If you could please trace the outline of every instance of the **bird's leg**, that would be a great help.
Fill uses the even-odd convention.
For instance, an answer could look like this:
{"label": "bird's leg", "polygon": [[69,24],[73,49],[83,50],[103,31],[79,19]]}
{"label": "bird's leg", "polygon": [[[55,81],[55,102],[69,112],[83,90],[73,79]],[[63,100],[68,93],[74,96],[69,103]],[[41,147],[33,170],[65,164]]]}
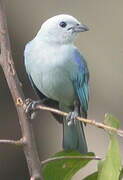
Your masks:
{"label": "bird's leg", "polygon": [[69,113],[66,119],[68,122],[68,126],[70,126],[76,123],[76,118],[79,114],[79,103],[80,102],[76,101],[74,103],[74,111]]}
{"label": "bird's leg", "polygon": [[34,119],[36,117],[37,111],[36,113],[37,109],[36,111],[36,106],[44,103],[46,99],[44,98],[45,99],[35,101],[29,98],[28,99],[27,98],[25,102],[26,106],[25,111],[28,115],[30,119]]}

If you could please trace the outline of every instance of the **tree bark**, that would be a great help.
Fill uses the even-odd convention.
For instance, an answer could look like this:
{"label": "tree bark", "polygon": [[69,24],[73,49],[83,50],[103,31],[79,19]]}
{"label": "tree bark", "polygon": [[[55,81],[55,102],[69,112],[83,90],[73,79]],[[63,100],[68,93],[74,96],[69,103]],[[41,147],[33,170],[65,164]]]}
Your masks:
{"label": "tree bark", "polygon": [[15,105],[18,115],[20,125],[22,134],[23,146],[23,148],[27,162],[31,179],[32,180],[43,180],[43,177],[41,173],[41,165],[36,147],[35,140],[34,136],[31,122],[28,118],[25,112],[24,107],[26,106],[25,103],[25,98],[21,87],[21,83],[19,81],[14,65],[11,52],[10,44],[7,26],[6,17],[4,7],[2,2],[0,0],[0,43],[1,53],[0,60],[0,64],[4,72],[5,77]]}

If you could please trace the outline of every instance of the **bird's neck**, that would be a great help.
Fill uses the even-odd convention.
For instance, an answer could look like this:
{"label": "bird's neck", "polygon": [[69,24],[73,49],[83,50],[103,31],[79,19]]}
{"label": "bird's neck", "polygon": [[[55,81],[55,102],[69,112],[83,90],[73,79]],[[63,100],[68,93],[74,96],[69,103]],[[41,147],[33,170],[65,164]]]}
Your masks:
{"label": "bird's neck", "polygon": [[62,40],[58,40],[58,38],[50,35],[48,33],[48,35],[44,33],[43,33],[40,31],[39,31],[34,39],[35,39],[35,42],[36,40],[39,44],[42,43],[43,43],[50,46],[60,46],[64,45],[62,46],[67,45],[73,45],[74,42],[72,41],[65,41],[61,39]]}

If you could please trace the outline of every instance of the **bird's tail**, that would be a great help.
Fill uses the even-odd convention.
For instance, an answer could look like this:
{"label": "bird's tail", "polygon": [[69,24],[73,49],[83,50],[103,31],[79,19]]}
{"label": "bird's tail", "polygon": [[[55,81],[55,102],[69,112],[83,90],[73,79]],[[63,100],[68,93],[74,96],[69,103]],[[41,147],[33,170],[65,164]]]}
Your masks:
{"label": "bird's tail", "polygon": [[72,149],[77,151],[83,154],[87,153],[88,152],[87,147],[86,139],[85,137],[84,130],[82,122],[81,122],[77,120],[75,121],[76,122],[68,126],[68,121],[67,123],[65,116],[63,119],[63,147],[65,150],[69,150]]}

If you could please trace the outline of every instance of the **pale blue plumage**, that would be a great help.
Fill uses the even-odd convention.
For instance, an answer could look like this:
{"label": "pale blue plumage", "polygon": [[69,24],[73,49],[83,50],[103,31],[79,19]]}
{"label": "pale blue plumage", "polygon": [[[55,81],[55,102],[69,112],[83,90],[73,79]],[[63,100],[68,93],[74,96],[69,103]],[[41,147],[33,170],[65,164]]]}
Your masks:
{"label": "pale blue plumage", "polygon": [[[78,102],[78,115],[85,117],[87,117],[88,104],[89,98],[88,82],[89,78],[89,74],[88,70],[87,65],[83,57],[79,52],[77,48],[73,45],[73,41],[75,37],[78,32],[87,30],[86,26],[80,24],[76,19],[71,16],[67,15],[60,15],[52,18],[47,21],[42,25],[41,29],[35,38],[26,46],[25,51],[25,62],[26,70],[34,87],[41,98],[47,98],[45,104],[62,110],[68,112],[74,111],[74,106],[75,102]],[[87,146],[86,142],[82,123],[79,120],[69,126],[66,119],[55,115],[56,119],[63,123],[63,148],[67,150],[68,149],[73,149],[77,150],[82,153],[87,153]],[[64,24],[67,23],[66,27],[60,27],[59,24]],[[64,21],[66,23],[59,23]]]}

